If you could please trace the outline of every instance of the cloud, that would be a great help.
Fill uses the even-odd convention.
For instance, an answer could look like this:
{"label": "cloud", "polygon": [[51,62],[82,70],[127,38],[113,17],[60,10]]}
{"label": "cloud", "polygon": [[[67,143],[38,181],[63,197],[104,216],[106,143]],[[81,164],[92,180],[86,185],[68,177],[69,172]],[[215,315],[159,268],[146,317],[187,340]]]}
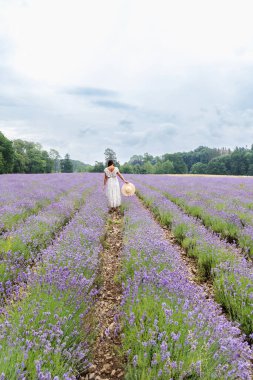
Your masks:
{"label": "cloud", "polygon": [[15,107],[19,106],[19,104],[11,98],[1,95],[0,96],[0,107]]}
{"label": "cloud", "polygon": [[134,127],[134,123],[131,121],[127,119],[123,119],[119,121],[119,127],[124,130],[128,131],[132,131]]}
{"label": "cloud", "polygon": [[67,93],[77,95],[89,97],[105,97],[116,96],[117,94],[115,91],[104,89],[88,87],[76,87],[66,91]]}
{"label": "cloud", "polygon": [[135,106],[125,103],[116,101],[104,100],[98,100],[93,102],[93,104],[94,104],[101,107],[106,108],[120,110],[135,110],[136,108]]}
{"label": "cloud", "polygon": [[251,21],[251,1],[243,0],[243,5],[227,0],[222,1],[216,0],[184,2],[184,10],[182,14],[182,2],[131,0],[115,0],[86,2],[77,0],[70,4],[69,0],[0,0],[1,7],[0,22],[0,129],[10,138],[22,138],[42,143],[46,149],[55,148],[63,155],[67,152],[74,158],[87,162],[102,161],[105,148],[110,147],[115,150],[121,163],[128,160],[131,155],[149,152],[154,155],[170,152],[190,150],[202,145],[234,147],[249,144],[253,139],[253,25]]}
{"label": "cloud", "polygon": [[97,133],[97,132],[94,128],[86,127],[88,128],[80,129],[78,133],[80,137],[83,137],[89,135],[96,135]]}

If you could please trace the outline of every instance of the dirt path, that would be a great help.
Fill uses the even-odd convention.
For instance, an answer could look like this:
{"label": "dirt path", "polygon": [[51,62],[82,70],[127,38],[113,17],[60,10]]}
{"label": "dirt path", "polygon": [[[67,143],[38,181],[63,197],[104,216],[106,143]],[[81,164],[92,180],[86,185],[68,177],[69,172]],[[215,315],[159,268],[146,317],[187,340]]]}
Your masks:
{"label": "dirt path", "polygon": [[123,368],[123,359],[119,353],[120,343],[119,324],[117,323],[122,295],[122,291],[121,284],[117,281],[117,277],[121,269],[122,231],[123,225],[123,217],[120,213],[114,212],[109,215],[106,227],[106,233],[104,243],[104,249],[100,257],[99,281],[103,284],[96,303],[93,309],[93,317],[96,321],[97,327],[97,337],[92,351],[93,363],[89,370],[89,374],[82,378],[86,380],[118,380],[123,379],[124,375]]}
{"label": "dirt path", "polygon": [[[186,252],[176,240],[173,234],[169,228],[164,226],[160,226],[163,228],[165,235],[165,239],[169,241],[172,245],[176,246],[177,251],[179,251],[181,256],[182,261],[185,263],[188,270],[188,277],[190,281],[191,282],[201,286],[204,291],[206,298],[214,299],[213,286],[210,280],[205,280],[205,282],[199,280],[197,263],[195,259],[188,256]],[[153,218],[155,218],[154,217],[150,211],[151,214]],[[156,223],[159,223],[156,219]]]}

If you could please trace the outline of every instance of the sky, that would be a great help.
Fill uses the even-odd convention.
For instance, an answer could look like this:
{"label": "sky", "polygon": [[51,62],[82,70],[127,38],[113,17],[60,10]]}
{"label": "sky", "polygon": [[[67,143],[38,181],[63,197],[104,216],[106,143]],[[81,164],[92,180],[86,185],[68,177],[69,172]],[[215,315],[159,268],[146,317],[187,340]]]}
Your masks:
{"label": "sky", "polygon": [[252,0],[0,0],[0,130],[10,139],[21,139],[41,143],[45,149],[55,148],[62,156],[69,152],[71,158],[88,163],[104,160],[104,151],[108,147],[115,151],[120,162],[124,164],[132,155],[148,153],[155,155],[161,155],[167,152],[188,151],[200,146],[221,147],[251,146],[253,142],[253,45]]}

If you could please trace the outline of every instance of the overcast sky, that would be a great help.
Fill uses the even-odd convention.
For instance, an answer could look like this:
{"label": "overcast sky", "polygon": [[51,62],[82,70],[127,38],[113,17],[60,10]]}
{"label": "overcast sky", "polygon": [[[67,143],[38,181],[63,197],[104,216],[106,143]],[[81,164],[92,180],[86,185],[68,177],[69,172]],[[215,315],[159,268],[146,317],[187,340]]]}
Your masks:
{"label": "overcast sky", "polygon": [[88,163],[103,160],[105,148],[109,147],[115,150],[121,163],[127,160],[134,154],[150,153],[154,155],[160,155],[166,152],[187,151],[202,145],[221,147],[250,146],[253,142],[253,43],[252,0],[0,0],[0,130],[10,139],[18,138],[39,142],[47,149],[55,147],[61,154],[70,153],[71,157]]}

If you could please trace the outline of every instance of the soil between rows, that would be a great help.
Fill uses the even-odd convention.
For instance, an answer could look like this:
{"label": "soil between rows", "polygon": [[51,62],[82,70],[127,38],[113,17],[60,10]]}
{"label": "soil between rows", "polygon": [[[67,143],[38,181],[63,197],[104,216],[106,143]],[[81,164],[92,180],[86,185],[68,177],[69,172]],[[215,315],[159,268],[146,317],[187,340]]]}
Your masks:
{"label": "soil between rows", "polygon": [[100,256],[99,272],[97,281],[102,284],[96,301],[91,311],[94,320],[97,326],[95,327],[97,336],[95,343],[92,349],[92,364],[89,368],[87,374],[80,379],[88,380],[119,380],[124,378],[124,360],[120,353],[121,340],[120,342],[119,319],[120,307],[122,296],[122,287],[116,277],[120,274],[121,268],[122,235],[123,223],[123,217],[120,212],[114,211],[108,218],[106,226],[105,238],[103,244],[104,248]]}

